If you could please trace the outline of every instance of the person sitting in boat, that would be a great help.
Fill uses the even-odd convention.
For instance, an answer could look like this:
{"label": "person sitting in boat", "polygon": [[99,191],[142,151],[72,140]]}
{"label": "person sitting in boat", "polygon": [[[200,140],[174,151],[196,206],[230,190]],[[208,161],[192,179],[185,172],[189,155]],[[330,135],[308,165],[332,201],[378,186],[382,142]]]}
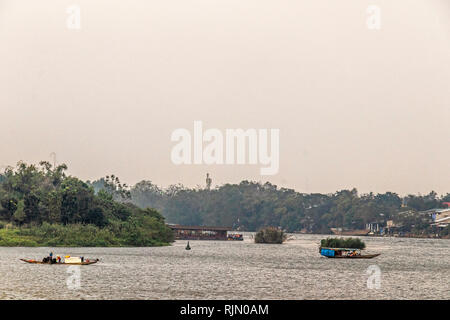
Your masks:
{"label": "person sitting in boat", "polygon": [[57,258],[53,258],[53,252],[50,252],[48,259],[48,262],[51,264],[53,264],[57,262]]}

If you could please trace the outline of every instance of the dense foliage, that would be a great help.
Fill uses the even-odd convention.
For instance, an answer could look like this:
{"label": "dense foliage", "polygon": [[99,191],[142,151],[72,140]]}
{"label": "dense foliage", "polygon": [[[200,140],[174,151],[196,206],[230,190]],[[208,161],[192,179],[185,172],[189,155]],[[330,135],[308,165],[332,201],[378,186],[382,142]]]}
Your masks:
{"label": "dense foliage", "polygon": [[[281,188],[269,183],[264,184],[253,182],[244,181],[239,184],[226,184],[211,190],[196,188],[187,188],[180,185],[173,185],[166,189],[162,189],[149,181],[141,181],[130,189],[131,201],[140,207],[154,207],[165,216],[168,222],[190,225],[214,225],[231,227],[238,230],[255,231],[267,226],[276,226],[288,232],[300,231],[327,234],[332,227],[351,229],[364,229],[367,223],[377,222],[384,225],[388,219],[405,226],[403,232],[418,232],[424,228],[430,228],[429,222],[425,225],[416,222],[424,217],[416,214],[406,216],[400,212],[410,210],[414,212],[441,207],[444,201],[450,201],[450,194],[440,198],[433,192],[427,195],[410,195],[402,199],[398,194],[390,192],[379,194],[368,193],[359,195],[356,189],[339,191],[332,194],[310,194],[300,193],[291,189]],[[95,184],[101,189],[101,184],[98,180]]]}
{"label": "dense foliage", "polygon": [[286,240],[286,236],[283,231],[273,227],[267,227],[260,230],[255,234],[255,238],[254,239],[255,243],[277,244],[281,244]]}
{"label": "dense foliage", "polygon": [[365,244],[361,239],[357,238],[353,238],[349,237],[351,238],[330,238],[322,239],[320,245],[321,247],[332,248],[342,248],[361,249],[365,249]]}
{"label": "dense foliage", "polygon": [[[395,193],[388,192],[381,194],[358,194],[356,189],[339,191],[332,194],[300,193],[292,189],[280,188],[273,184],[244,181],[238,184],[226,184],[210,190],[199,188],[187,188],[181,185],[173,185],[164,189],[148,181],[142,181],[131,187],[121,183],[117,177],[112,175],[93,182],[84,182],[65,173],[67,168],[64,164],[54,168],[47,162],[41,162],[38,166],[19,163],[16,168],[8,168],[0,176],[0,228],[4,225],[4,230],[0,229],[0,244],[6,241],[34,241],[41,244],[59,243],[63,245],[80,245],[88,243],[92,245],[153,245],[171,242],[173,236],[163,217],[170,223],[190,225],[211,225],[231,227],[236,230],[253,231],[270,226],[289,232],[331,233],[329,228],[364,229],[367,223],[378,223],[385,225],[387,220],[393,220],[401,232],[420,234],[436,232],[430,224],[429,218],[418,211],[441,207],[450,200],[450,193],[440,198],[434,191],[426,195],[412,195],[402,198]],[[448,228],[440,231],[442,235],[450,234]]]}
{"label": "dense foliage", "polygon": [[20,162],[16,168],[7,168],[1,176],[0,183],[0,220],[2,221],[0,233],[0,245],[20,245],[21,240],[30,245],[48,245],[107,246],[111,245],[138,246],[163,245],[173,241],[172,231],[166,226],[164,218],[156,210],[148,208],[142,209],[131,203],[117,200],[127,198],[126,186],[121,185],[117,178],[108,179],[101,190],[96,194],[93,188],[88,184],[74,177],[65,175],[66,165],[61,165],[54,168],[47,162],[41,162],[38,166],[30,165]]}

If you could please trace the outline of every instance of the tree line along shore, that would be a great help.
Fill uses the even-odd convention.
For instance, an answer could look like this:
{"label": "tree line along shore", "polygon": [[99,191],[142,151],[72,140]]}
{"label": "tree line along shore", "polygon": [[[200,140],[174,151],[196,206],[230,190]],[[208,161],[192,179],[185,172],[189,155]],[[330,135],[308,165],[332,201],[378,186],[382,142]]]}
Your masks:
{"label": "tree line along shore", "polygon": [[143,209],[129,202],[115,200],[112,194],[105,189],[95,192],[91,186],[77,178],[66,174],[67,166],[61,165],[54,168],[47,162],[42,162],[38,165],[30,165],[20,162],[16,168],[7,168],[0,178],[0,246],[160,246],[170,244],[173,240],[173,231],[166,225],[164,217],[156,210],[149,208]]}
{"label": "tree line along shore", "polygon": [[188,188],[180,184],[162,188],[149,181],[142,181],[131,187],[120,182],[119,178],[113,175],[94,181],[83,181],[67,174],[67,166],[63,164],[55,166],[43,161],[36,165],[19,162],[15,168],[9,167],[0,176],[0,246],[154,246],[167,245],[173,242],[173,233],[167,224],[228,226],[235,230],[254,231],[270,226],[289,232],[331,234],[333,229],[354,230],[363,229],[369,224],[386,225],[389,221],[401,232],[414,236],[437,235],[448,238],[450,227],[436,227],[423,212],[435,208],[445,208],[450,199],[450,194],[439,196],[434,192],[424,195],[409,195],[403,198],[394,192],[359,194],[356,189],[338,191],[332,194],[308,194],[266,183],[243,181],[238,184],[227,184],[213,188]]}
{"label": "tree line along shore", "polygon": [[[448,223],[437,223],[432,218],[437,211],[447,211],[449,215],[450,194],[439,196],[434,190],[425,195],[409,195],[402,197],[393,192],[360,194],[356,189],[342,190],[330,194],[310,193],[301,193],[292,189],[280,188],[270,183],[243,181],[238,184],[226,184],[209,189],[208,178],[206,187],[188,188],[182,185],[173,185],[166,188],[161,188],[150,181],[142,181],[127,190],[130,201],[140,207],[152,207],[162,213],[168,222],[185,225],[223,226],[242,231],[257,231],[265,227],[274,227],[289,233],[309,233],[316,234],[359,235],[369,234],[380,235],[394,235],[414,237],[436,237],[449,238],[450,230]],[[97,191],[110,187],[111,176],[90,183]]]}

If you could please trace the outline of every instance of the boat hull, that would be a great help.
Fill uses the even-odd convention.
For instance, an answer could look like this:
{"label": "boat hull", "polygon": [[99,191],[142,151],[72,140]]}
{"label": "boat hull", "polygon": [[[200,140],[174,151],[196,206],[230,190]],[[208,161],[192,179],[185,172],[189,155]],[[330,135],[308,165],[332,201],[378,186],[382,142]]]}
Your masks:
{"label": "boat hull", "polygon": [[377,254],[365,255],[347,256],[341,256],[327,257],[327,258],[344,259],[371,259],[380,255],[379,253]]}
{"label": "boat hull", "polygon": [[38,264],[57,265],[87,265],[94,264],[98,262],[98,260],[86,261],[78,263],[63,263],[65,262],[57,263],[45,263],[45,262],[27,259],[19,259],[22,261],[27,262],[25,263]]}

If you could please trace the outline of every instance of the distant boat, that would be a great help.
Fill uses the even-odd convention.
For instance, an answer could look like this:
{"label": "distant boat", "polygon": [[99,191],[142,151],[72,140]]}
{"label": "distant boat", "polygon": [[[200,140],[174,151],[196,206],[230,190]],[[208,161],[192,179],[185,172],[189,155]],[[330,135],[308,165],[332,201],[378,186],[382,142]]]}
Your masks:
{"label": "distant boat", "polygon": [[191,248],[189,244],[189,240],[185,249],[187,250],[191,250]]}
{"label": "distant boat", "polygon": [[233,234],[228,234],[227,236],[227,240],[236,241],[242,241],[244,240],[243,235],[244,234],[235,233],[231,233]]}
{"label": "distant boat", "polygon": [[335,258],[356,259],[370,259],[376,257],[380,255],[380,253],[372,254],[362,255],[360,249],[344,248],[330,248],[320,247],[320,253],[322,256],[326,256],[328,258]]}

